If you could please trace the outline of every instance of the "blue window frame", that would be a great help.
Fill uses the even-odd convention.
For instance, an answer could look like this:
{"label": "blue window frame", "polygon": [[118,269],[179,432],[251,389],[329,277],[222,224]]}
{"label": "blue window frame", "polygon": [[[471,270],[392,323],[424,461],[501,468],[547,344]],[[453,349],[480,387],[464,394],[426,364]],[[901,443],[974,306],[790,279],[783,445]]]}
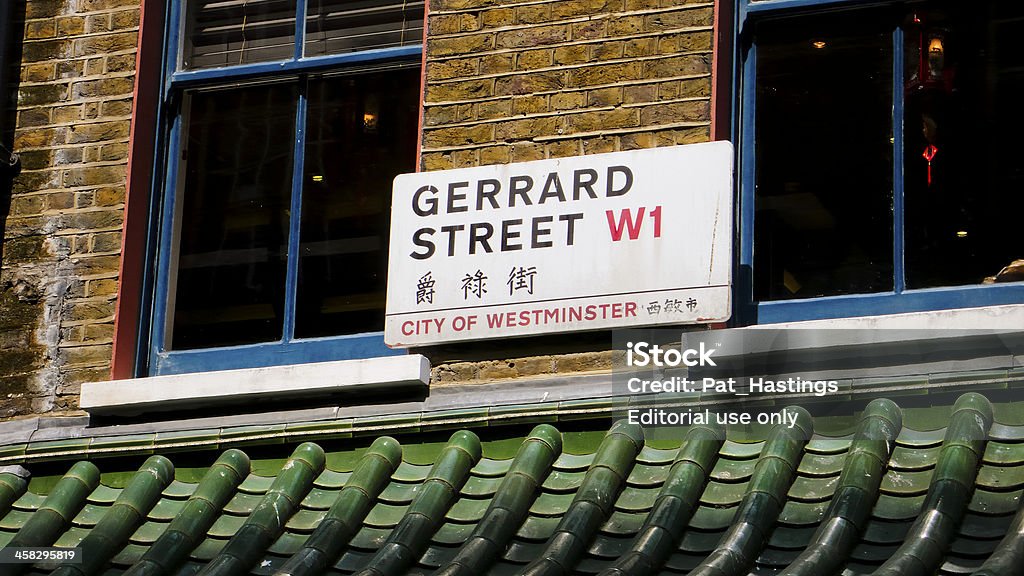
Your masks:
{"label": "blue window frame", "polygon": [[168,0],[162,101],[157,120],[164,127],[156,161],[150,242],[156,265],[146,272],[148,325],[139,346],[139,372],[153,375],[345,359],[397,354],[383,344],[383,295],[391,180],[396,173],[414,170],[422,48],[423,2],[315,0]]}
{"label": "blue window frame", "polygon": [[[737,0],[736,133],[739,145],[737,319],[741,324],[768,323],[1024,303],[1024,283],[999,275],[1000,268],[1024,256],[1024,245],[1006,215],[1022,208],[1021,201],[1003,190],[1019,190],[1024,181],[1019,165],[1003,149],[1009,147],[1009,135],[1024,125],[1017,103],[1024,94],[1024,61],[1010,40],[1024,31],[1024,10],[1015,3],[981,2],[842,0]],[[801,110],[827,115],[813,122],[821,132],[803,131],[798,116],[779,116]],[[847,157],[849,168],[828,174],[829,155]],[[965,134],[967,112],[975,113],[975,134]],[[843,218],[861,220],[861,229],[841,226]],[[940,210],[959,204],[974,206],[951,211],[945,217]],[[820,265],[822,251],[837,262]],[[982,285],[981,275],[999,279]],[[872,190],[855,184],[870,182]]]}

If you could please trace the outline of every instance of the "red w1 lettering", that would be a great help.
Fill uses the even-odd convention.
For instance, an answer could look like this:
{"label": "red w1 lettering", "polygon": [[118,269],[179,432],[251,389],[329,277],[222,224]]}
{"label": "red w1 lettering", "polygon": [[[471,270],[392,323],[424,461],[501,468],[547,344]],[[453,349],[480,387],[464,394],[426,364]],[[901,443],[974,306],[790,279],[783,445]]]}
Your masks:
{"label": "red w1 lettering", "polygon": [[654,220],[654,238],[661,238],[661,220],[662,208],[660,205],[648,211],[646,207],[637,208],[635,217],[632,209],[620,209],[617,220],[613,210],[605,211],[611,237],[614,242],[621,241],[624,230],[628,234],[629,240],[638,240],[641,230],[645,212]]}

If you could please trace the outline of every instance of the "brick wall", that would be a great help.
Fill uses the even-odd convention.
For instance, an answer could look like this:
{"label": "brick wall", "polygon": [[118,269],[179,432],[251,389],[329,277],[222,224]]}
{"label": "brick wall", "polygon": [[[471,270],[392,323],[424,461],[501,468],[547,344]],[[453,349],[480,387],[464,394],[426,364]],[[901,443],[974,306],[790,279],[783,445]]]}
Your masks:
{"label": "brick wall", "polygon": [[[426,88],[421,168],[431,170],[515,162],[699,142],[710,140],[711,81],[714,2],[687,0],[431,0],[426,48]],[[544,352],[491,351],[500,358],[459,360],[468,351],[423,351],[435,361],[432,380],[436,384],[611,369],[610,342],[594,340],[590,350],[552,355],[559,345],[551,343]]]}
{"label": "brick wall", "polygon": [[0,277],[0,417],[76,409],[80,382],[105,379],[109,373],[124,202],[128,143],[140,0],[29,0],[24,3],[24,35],[14,145],[22,157],[23,169],[14,182],[4,232]]}

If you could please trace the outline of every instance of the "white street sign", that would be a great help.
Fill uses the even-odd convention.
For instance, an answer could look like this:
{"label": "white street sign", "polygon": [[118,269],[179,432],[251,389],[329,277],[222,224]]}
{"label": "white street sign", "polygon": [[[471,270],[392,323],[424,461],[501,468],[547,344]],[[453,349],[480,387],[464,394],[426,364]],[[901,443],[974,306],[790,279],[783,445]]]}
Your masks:
{"label": "white street sign", "polygon": [[391,222],[385,342],[394,348],[457,341],[651,325],[708,323],[726,321],[731,314],[733,148],[729,142],[709,143],[482,167],[400,175],[395,179]]}

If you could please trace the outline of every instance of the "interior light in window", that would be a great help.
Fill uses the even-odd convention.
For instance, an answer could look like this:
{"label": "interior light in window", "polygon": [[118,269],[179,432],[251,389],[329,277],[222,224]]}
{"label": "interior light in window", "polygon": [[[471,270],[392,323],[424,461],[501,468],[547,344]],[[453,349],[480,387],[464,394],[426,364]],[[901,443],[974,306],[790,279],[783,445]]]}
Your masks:
{"label": "interior light in window", "polygon": [[367,112],[368,113],[364,113],[363,119],[363,123],[365,131],[370,132],[374,132],[377,128],[377,118],[376,114],[371,113]]}

